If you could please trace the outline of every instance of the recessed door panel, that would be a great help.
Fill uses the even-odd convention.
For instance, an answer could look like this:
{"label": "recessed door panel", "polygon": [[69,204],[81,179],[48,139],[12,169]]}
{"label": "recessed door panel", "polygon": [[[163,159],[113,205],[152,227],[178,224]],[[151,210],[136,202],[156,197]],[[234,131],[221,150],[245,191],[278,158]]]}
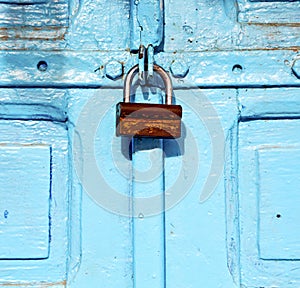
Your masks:
{"label": "recessed door panel", "polygon": [[[47,258],[49,246],[49,220],[50,188],[50,179],[51,175],[50,170],[50,146],[35,145],[31,146],[13,145],[7,146],[0,146],[0,193],[1,197],[0,208],[0,232],[0,259],[24,259]],[[33,174],[35,176],[33,182]]]}
{"label": "recessed door panel", "polygon": [[239,169],[238,173],[239,179],[238,195],[239,199],[240,235],[240,265],[241,283],[248,287],[259,287],[272,286],[298,288],[300,281],[299,270],[300,242],[299,205],[300,201],[299,188],[300,138],[299,134],[300,120],[293,119],[289,120],[259,120],[239,123]]}
{"label": "recessed door panel", "polygon": [[279,147],[269,147],[257,150],[257,159],[259,183],[258,184],[258,206],[259,210],[258,221],[258,238],[259,258],[266,260],[300,260],[300,242],[299,244],[300,218],[300,195],[299,191],[300,187],[300,170],[298,169],[300,162],[300,148],[287,146],[281,148],[279,143]]}
{"label": "recessed door panel", "polygon": [[64,287],[66,280],[67,266],[69,254],[68,224],[69,218],[69,207],[68,203],[69,193],[68,146],[67,130],[64,123],[54,123],[50,121],[16,120],[0,120],[0,242],[0,285],[19,286],[22,282],[24,286],[37,287],[43,283],[58,287]]}

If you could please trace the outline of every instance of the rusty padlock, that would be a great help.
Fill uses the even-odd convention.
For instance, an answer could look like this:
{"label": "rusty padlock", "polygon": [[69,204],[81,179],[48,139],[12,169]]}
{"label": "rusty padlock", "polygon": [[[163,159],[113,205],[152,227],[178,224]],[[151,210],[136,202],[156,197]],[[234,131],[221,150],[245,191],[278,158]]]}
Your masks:
{"label": "rusty padlock", "polygon": [[153,69],[155,71],[159,74],[163,81],[165,86],[165,104],[139,103],[130,103],[130,93],[133,79],[139,68],[138,65],[134,66],[128,73],[126,76],[123,91],[123,102],[119,102],[117,105],[116,120],[116,136],[150,137],[159,138],[179,138],[181,135],[181,129],[182,107],[179,105],[172,105],[172,99],[173,89],[171,80],[168,74],[161,66],[154,64]]}

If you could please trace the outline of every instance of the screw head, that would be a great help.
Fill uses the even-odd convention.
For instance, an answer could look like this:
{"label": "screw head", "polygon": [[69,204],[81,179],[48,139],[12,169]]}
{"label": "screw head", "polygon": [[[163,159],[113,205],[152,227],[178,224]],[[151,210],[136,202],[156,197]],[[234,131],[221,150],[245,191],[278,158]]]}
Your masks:
{"label": "screw head", "polygon": [[300,59],[296,59],[293,64],[292,66],[292,70],[295,75],[299,80],[300,78]]}
{"label": "screw head", "polygon": [[174,60],[170,67],[170,70],[173,76],[177,78],[183,78],[187,75],[189,71],[189,67],[184,61],[180,60]]}
{"label": "screw head", "polygon": [[108,62],[105,67],[106,75],[109,79],[114,80],[118,79],[119,78],[123,75],[123,65],[119,62],[115,60],[112,60]]}
{"label": "screw head", "polygon": [[37,65],[37,69],[42,72],[44,72],[48,69],[48,65],[46,61],[40,60],[42,61],[39,61]]}

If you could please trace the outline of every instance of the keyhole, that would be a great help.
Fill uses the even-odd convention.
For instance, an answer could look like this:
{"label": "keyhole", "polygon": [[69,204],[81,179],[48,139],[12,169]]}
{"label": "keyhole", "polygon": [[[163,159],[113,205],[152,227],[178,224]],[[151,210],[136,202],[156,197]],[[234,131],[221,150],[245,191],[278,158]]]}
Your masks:
{"label": "keyhole", "polygon": [[278,219],[281,218],[281,214],[277,214],[276,216]]}

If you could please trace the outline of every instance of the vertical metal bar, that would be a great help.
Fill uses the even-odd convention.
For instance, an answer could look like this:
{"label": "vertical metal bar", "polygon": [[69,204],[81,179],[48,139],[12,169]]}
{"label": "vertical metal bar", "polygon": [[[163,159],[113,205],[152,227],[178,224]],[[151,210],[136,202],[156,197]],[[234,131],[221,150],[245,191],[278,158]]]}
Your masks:
{"label": "vertical metal bar", "polygon": [[[134,218],[133,219],[133,270],[134,288],[165,288],[165,216],[164,212],[165,208],[164,181],[164,163],[163,140],[150,138],[134,138],[132,141],[132,165],[133,169],[132,174],[132,187],[133,205],[132,210]],[[152,99],[157,103],[157,99],[162,99],[156,92]],[[155,215],[150,214],[150,210],[154,211]],[[157,200],[152,201],[153,197]]]}
{"label": "vertical metal bar", "polygon": [[[134,170],[133,171],[133,183],[132,187],[133,193],[133,199],[142,198],[150,199],[153,195],[160,195],[159,200],[159,204],[161,212],[158,215],[148,216],[141,205],[136,206],[135,200],[133,200],[133,213],[136,217],[133,220],[133,264],[134,288],[165,288],[165,227],[164,204],[164,190],[163,159],[162,140],[156,139],[133,139],[133,153],[132,158]],[[149,162],[151,158],[156,160],[151,163],[155,166],[154,170],[160,172],[160,175],[154,175],[158,173],[152,173],[140,172],[149,169]],[[147,205],[151,205],[151,201],[145,202]]]}
{"label": "vertical metal bar", "polygon": [[164,26],[163,22],[164,14],[164,9],[163,0],[150,0],[146,1],[136,0],[131,0],[130,5],[130,47],[131,51],[138,51],[140,45],[144,45],[146,47],[151,44],[155,47],[158,47],[163,41],[163,36]]}

